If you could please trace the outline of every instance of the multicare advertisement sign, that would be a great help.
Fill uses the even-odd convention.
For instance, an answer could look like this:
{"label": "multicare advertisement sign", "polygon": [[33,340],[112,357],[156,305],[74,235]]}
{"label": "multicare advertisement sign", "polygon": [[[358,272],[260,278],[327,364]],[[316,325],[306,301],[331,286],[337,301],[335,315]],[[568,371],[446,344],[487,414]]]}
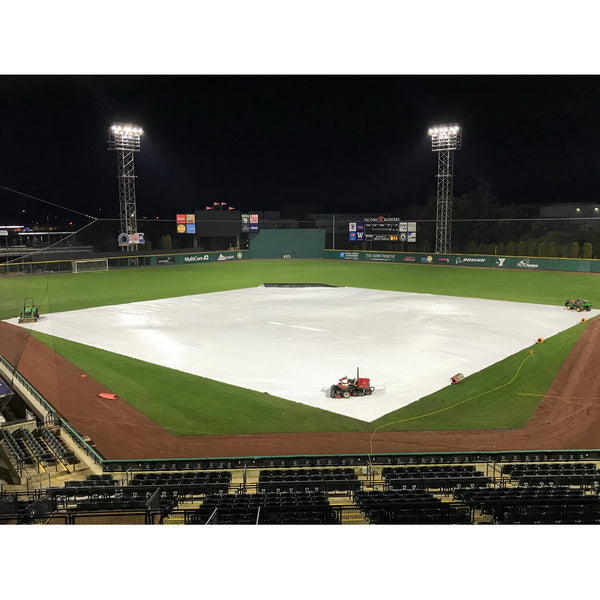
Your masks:
{"label": "multicare advertisement sign", "polygon": [[151,265],[191,264],[202,263],[235,261],[249,258],[249,253],[246,249],[245,251],[209,252],[186,254],[179,254],[159,256],[152,256],[150,262]]}

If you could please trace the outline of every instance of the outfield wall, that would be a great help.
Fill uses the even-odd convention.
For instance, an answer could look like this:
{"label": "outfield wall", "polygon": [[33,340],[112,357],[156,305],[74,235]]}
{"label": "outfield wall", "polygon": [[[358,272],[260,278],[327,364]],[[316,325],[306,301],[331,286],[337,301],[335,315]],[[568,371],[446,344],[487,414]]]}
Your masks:
{"label": "outfield wall", "polygon": [[[420,264],[444,266],[478,267],[491,268],[588,273],[600,273],[600,259],[588,259],[486,255],[415,253],[406,252],[323,249],[325,230],[266,230],[258,234],[250,250],[237,250],[159,254],[133,256],[125,255],[106,258],[110,269],[134,267],[178,265],[223,262],[235,262],[252,259],[316,259],[405,264]],[[37,262],[18,262],[1,264],[0,275],[30,275],[50,273],[65,273],[73,271],[73,259]],[[290,231],[299,233],[290,236]],[[268,231],[268,235],[260,236]]]}
{"label": "outfield wall", "polygon": [[[137,255],[126,254],[118,256],[92,259],[83,256],[78,262],[89,260],[94,261],[107,260],[109,269],[154,266],[159,266],[222,262],[235,262],[241,260],[246,260],[250,258],[250,253],[246,250],[235,250],[203,252],[190,250],[189,252],[183,252],[164,253],[152,255],[143,254]],[[73,259],[69,260],[58,260],[34,262],[14,262],[0,264],[0,275],[31,275],[51,273],[73,273]]]}
{"label": "outfield wall", "polygon": [[402,252],[371,251],[325,250],[322,257],[329,260],[377,262],[447,266],[476,267],[528,270],[600,273],[600,260],[592,259],[557,258],[543,257],[522,257],[485,255],[414,253]]}

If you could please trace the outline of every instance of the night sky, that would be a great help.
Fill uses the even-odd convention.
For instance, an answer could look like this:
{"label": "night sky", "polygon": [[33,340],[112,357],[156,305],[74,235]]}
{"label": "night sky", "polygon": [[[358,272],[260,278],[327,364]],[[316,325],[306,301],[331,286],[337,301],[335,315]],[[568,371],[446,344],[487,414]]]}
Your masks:
{"label": "night sky", "polygon": [[[107,150],[108,127],[114,122],[132,122],[143,127],[142,150],[136,157],[138,215],[173,219],[175,214],[223,201],[242,210],[277,210],[289,205],[313,205],[318,212],[400,212],[405,205],[424,205],[435,192],[437,165],[427,134],[429,125],[457,122],[463,126],[463,149],[456,153],[454,194],[471,192],[481,178],[489,182],[499,203],[599,202],[595,183],[600,160],[597,136],[600,78],[596,76],[80,76],[22,76],[0,76],[0,111],[3,115],[1,185],[99,217],[118,217],[117,156]],[[24,219],[23,208],[32,219],[69,214],[0,189],[0,220]]]}

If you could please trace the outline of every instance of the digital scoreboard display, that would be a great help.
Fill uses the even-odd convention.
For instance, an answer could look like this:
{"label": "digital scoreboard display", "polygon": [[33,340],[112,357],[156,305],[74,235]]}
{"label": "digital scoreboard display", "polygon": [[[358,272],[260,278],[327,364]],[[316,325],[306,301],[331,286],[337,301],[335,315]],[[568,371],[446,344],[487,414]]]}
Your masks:
{"label": "digital scoreboard display", "polygon": [[365,241],[399,241],[399,237],[400,233],[399,228],[400,222],[364,222],[364,237]]}
{"label": "digital scoreboard display", "polygon": [[363,222],[353,222],[349,223],[349,241],[381,241],[404,242],[416,242],[416,222],[401,221],[398,217],[378,217],[365,219]]}

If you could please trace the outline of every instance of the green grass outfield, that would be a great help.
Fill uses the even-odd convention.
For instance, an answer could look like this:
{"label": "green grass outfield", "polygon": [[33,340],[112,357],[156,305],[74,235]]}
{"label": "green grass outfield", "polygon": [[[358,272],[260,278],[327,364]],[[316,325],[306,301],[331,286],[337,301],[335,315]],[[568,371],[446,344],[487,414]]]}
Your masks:
{"label": "green grass outfield", "polygon": [[[259,393],[113,354],[83,345],[38,334],[40,339],[158,423],[179,435],[230,433],[249,433],[331,431],[369,431],[382,426],[386,430],[464,429],[490,429],[522,427],[529,418],[584,327],[578,325],[535,346],[533,356],[524,350],[468,378],[457,386],[449,386],[408,406],[369,423]],[[43,314],[114,304],[257,286],[264,282],[315,282],[358,287],[561,305],[567,297],[582,296],[598,306],[598,274],[541,272],[421,265],[404,265],[331,261],[273,260],[140,268],[104,272],[8,278],[0,280],[0,318],[15,317],[25,296],[32,296]],[[523,361],[519,376],[511,385],[486,393],[510,381]]]}
{"label": "green grass outfield", "polygon": [[33,297],[42,314],[131,302],[242,288],[253,287],[265,282],[282,282],[327,283],[333,285],[397,291],[414,292],[526,302],[554,305],[561,304],[569,297],[584,297],[596,307],[600,306],[600,274],[504,270],[487,268],[345,262],[330,260],[267,260],[152,267],[73,274],[61,274],[0,278],[0,320],[17,316],[25,297]]}

